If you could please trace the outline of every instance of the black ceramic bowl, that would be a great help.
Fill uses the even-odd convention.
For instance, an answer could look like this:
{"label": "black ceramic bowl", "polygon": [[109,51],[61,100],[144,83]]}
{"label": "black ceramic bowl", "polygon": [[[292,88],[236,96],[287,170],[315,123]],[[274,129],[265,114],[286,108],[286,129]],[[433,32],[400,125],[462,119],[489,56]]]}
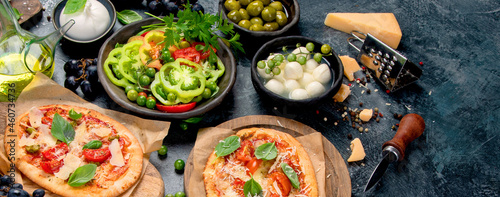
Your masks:
{"label": "black ceramic bowl", "polygon": [[319,48],[324,44],[310,38],[301,36],[288,36],[274,39],[264,44],[257,52],[253,58],[251,68],[251,75],[253,86],[260,95],[270,101],[288,106],[299,107],[305,107],[317,105],[326,100],[331,99],[338,91],[342,83],[343,71],[343,66],[341,60],[332,48],[332,55],[328,56],[323,56],[323,61],[329,66],[332,76],[331,86],[322,94],[316,97],[301,100],[297,100],[286,98],[267,89],[262,82],[257,69],[257,65],[258,61],[267,59],[270,53],[280,52],[283,46],[286,46],[290,49],[295,49],[298,42],[304,47],[308,42],[312,42],[316,47],[315,51],[319,51]]}
{"label": "black ceramic bowl", "polygon": [[122,44],[127,42],[128,38],[136,34],[142,30],[142,26],[162,22],[154,18],[149,18],[132,23],[125,26],[108,38],[102,46],[99,52],[98,61],[98,75],[103,87],[110,97],[113,100],[121,106],[131,111],[145,116],[162,119],[186,119],[192,117],[201,115],[205,113],[219,105],[232,88],[236,79],[236,61],[230,49],[219,39],[219,45],[221,49],[217,51],[217,55],[221,59],[225,66],[225,73],[219,80],[218,85],[220,89],[215,96],[207,100],[204,100],[197,104],[195,108],[189,111],[180,113],[168,113],[157,110],[139,106],[135,102],[129,101],[124,89],[113,84],[104,73],[103,66],[108,56],[109,52],[115,48],[115,44],[120,43]]}
{"label": "black ceramic bowl", "polygon": [[292,27],[296,26],[299,20],[300,16],[300,8],[297,0],[272,0],[274,1],[278,1],[282,3],[286,10],[288,21],[286,25],[282,27],[275,31],[251,31],[240,26],[227,18],[228,10],[224,6],[225,0],[219,0],[219,12],[223,18],[228,20],[230,23],[234,24],[235,31],[242,35],[242,39],[249,37],[267,39],[271,39],[282,35],[289,31]]}
{"label": "black ceramic bowl", "polygon": [[[87,40],[78,40],[80,39],[73,38],[67,35],[64,35],[64,38],[73,42],[78,43],[91,43],[101,39],[102,38],[112,31],[116,21],[116,11],[114,6],[111,2],[110,0],[96,0],[99,2],[107,9],[110,19],[110,24],[106,30],[99,36],[95,38]],[[60,16],[67,2],[67,0],[61,0],[54,8],[52,14],[52,21],[54,26],[56,30],[60,28],[63,24],[60,23]]]}

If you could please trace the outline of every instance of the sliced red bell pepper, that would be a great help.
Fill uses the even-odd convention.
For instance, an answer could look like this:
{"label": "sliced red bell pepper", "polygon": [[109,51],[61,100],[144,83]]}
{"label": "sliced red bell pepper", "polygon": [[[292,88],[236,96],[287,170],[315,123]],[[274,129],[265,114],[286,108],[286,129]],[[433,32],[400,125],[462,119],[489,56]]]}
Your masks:
{"label": "sliced red bell pepper", "polygon": [[157,109],[161,111],[172,113],[180,113],[188,111],[192,109],[196,106],[196,102],[191,102],[186,104],[182,104],[172,105],[170,106],[159,104],[157,102],[156,107]]}

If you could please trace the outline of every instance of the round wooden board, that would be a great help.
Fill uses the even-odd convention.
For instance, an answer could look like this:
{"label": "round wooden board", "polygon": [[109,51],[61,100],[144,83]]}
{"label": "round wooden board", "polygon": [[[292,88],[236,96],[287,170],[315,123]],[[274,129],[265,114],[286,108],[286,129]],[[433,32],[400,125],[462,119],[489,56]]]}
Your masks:
{"label": "round wooden board", "polygon": [[[326,194],[330,197],[340,197],[351,196],[351,182],[348,170],[345,162],[336,148],[323,136],[323,140],[325,163],[326,169],[325,173],[328,178],[326,178]],[[263,115],[253,115],[234,119],[223,123],[215,127],[235,130],[235,132],[245,128],[256,127],[270,128],[291,134],[292,136],[297,137],[309,134],[317,131],[308,126],[296,121],[282,117]],[[189,188],[189,181],[187,177],[190,177],[193,167],[193,152],[191,151],[186,163],[184,175],[184,185],[186,189]]]}

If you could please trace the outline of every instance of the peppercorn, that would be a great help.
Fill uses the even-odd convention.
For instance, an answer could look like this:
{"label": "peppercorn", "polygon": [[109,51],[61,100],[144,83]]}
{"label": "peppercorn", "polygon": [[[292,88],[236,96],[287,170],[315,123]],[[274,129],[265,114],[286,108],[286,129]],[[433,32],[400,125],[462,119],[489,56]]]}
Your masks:
{"label": "peppercorn", "polygon": [[353,116],[355,116],[356,115],[354,111],[350,111],[350,115]]}
{"label": "peppercorn", "polygon": [[358,130],[359,132],[363,132],[364,128],[363,130],[363,127],[359,127]]}
{"label": "peppercorn", "polygon": [[368,88],[366,92],[368,93],[366,94],[368,94],[372,93],[371,92],[370,88],[369,90]]}
{"label": "peppercorn", "polygon": [[360,102],[359,105],[361,107],[364,105],[362,104],[364,103]]}
{"label": "peppercorn", "polygon": [[398,114],[396,113],[394,113],[393,116],[396,120],[398,116]]}
{"label": "peppercorn", "polygon": [[382,118],[383,118],[383,114],[381,113],[377,114]]}
{"label": "peppercorn", "polygon": [[356,127],[355,123],[352,123],[352,128],[356,128]]}
{"label": "peppercorn", "polygon": [[348,139],[352,139],[352,137],[353,139],[352,134],[349,133],[347,136]]}
{"label": "peppercorn", "polygon": [[375,112],[378,112],[379,110],[376,106],[374,109]]}
{"label": "peppercorn", "polygon": [[377,124],[380,120],[379,118],[376,118],[376,119]]}
{"label": "peppercorn", "polygon": [[402,114],[398,114],[397,119],[400,120],[402,119],[403,115]]}

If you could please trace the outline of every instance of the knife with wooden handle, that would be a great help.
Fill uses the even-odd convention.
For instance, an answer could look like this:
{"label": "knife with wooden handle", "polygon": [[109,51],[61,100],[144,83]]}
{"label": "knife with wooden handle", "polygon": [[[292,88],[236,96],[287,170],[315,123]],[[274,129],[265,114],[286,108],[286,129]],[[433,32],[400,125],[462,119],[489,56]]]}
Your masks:
{"label": "knife with wooden handle", "polygon": [[377,166],[373,172],[369,180],[364,189],[365,192],[375,185],[379,181],[389,165],[391,163],[395,161],[402,161],[405,155],[404,153],[406,148],[411,142],[422,134],[425,128],[425,123],[423,119],[420,115],[416,114],[406,114],[399,123],[399,127],[395,135],[392,140],[385,142],[382,147],[383,151],[382,152],[383,158]]}

